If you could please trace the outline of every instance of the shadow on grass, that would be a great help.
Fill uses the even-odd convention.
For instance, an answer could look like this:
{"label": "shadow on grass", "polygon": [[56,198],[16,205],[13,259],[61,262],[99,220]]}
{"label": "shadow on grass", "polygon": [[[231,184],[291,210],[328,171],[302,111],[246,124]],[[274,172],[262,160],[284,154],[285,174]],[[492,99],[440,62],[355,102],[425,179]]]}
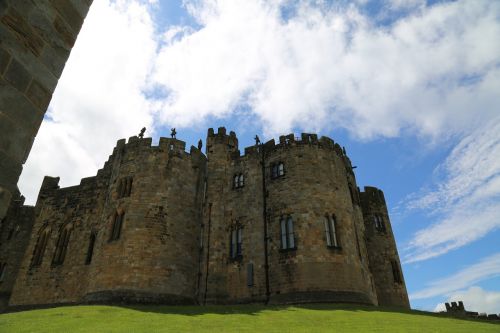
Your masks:
{"label": "shadow on grass", "polygon": [[383,307],[344,303],[310,303],[308,304],[274,305],[253,304],[239,305],[222,305],[192,306],[133,305],[120,305],[120,307],[137,311],[164,314],[170,314],[190,316],[199,316],[209,314],[215,314],[222,315],[227,314],[248,315],[252,316],[257,315],[263,312],[276,311],[300,311],[301,309],[319,311],[370,312],[397,313],[411,315],[432,317],[444,319],[445,318],[460,320],[496,324],[500,322],[493,322],[474,318],[449,316],[442,313],[437,313],[418,310],[412,310],[395,307]]}

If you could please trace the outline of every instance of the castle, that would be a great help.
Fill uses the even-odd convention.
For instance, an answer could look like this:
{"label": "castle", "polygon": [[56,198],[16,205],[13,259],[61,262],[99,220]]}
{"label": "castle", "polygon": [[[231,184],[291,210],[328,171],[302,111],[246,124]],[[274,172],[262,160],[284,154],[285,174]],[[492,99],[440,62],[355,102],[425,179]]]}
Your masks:
{"label": "castle", "polygon": [[60,304],[130,302],[172,304],[229,304],[255,302],[275,303],[322,302],[348,302],[409,308],[408,297],[383,192],[373,187],[358,190],[352,165],[343,148],[329,138],[303,133],[299,139],[292,134],[249,147],[241,155],[236,134],[221,127],[216,131],[208,129],[205,154],[193,145],[187,154],[185,143],[175,138],[160,138],[158,146],[152,146],[152,138],[132,137],[127,141],[119,140],[108,160],[95,176],[82,179],[80,185],[63,188],[58,187],[59,178],[45,177],[35,207],[24,206],[22,197],[12,201],[0,230],[0,301],[12,308]]}

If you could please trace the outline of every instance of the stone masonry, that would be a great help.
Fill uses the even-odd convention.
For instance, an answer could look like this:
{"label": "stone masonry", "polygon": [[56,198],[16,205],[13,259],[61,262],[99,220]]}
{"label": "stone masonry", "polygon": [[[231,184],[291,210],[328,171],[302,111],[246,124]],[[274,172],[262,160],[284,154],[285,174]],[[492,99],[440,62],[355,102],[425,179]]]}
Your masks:
{"label": "stone masonry", "polygon": [[92,0],[0,0],[0,219],[5,216],[11,198],[19,200],[17,182],[49,103],[59,78],[85,18]]}
{"label": "stone masonry", "polygon": [[151,146],[151,138],[132,137],[126,142],[120,139],[108,160],[94,177],[84,178],[78,186],[59,188],[59,178],[45,177],[35,207],[22,206],[22,202],[14,201],[0,229],[0,263],[7,263],[0,291],[11,308],[60,304],[129,302],[133,303],[200,304],[340,302],[409,307],[408,297],[383,193],[372,186],[359,191],[351,163],[343,148],[329,138],[309,134],[280,136],[278,144],[273,141],[245,148],[243,155],[239,152],[237,135],[222,127],[216,132],[209,128],[205,154],[195,147],[185,153],[185,142],[172,138],[160,138],[159,146]]}

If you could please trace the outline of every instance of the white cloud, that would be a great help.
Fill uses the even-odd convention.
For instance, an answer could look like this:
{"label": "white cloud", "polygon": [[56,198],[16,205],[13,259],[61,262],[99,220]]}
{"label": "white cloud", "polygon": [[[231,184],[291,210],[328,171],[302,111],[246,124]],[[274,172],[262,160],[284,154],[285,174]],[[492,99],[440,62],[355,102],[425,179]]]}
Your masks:
{"label": "white cloud", "polygon": [[445,253],[474,241],[500,227],[500,219],[498,215],[500,207],[500,118],[499,116],[462,139],[439,168],[444,174],[436,188],[414,195],[407,204],[408,208],[424,210],[431,213],[435,222],[417,232],[404,251],[404,262],[413,262],[428,259]]}
{"label": "white cloud", "polygon": [[409,296],[411,300],[422,299],[438,296],[446,295],[448,296],[460,290],[473,285],[478,282],[500,276],[500,253],[497,253],[488,257],[484,258],[479,262],[464,269],[445,278],[437,280],[428,284],[427,287],[419,291],[413,293]]}
{"label": "white cloud", "polygon": [[[48,115],[38,135],[20,181],[21,190],[32,203],[44,174],[60,176],[62,186],[77,183],[81,177],[93,175],[107,157],[117,139],[135,134],[145,125],[150,133],[159,125],[189,126],[198,125],[209,116],[222,117],[233,114],[238,107],[249,107],[255,118],[261,121],[267,136],[285,132],[295,127],[310,131],[345,127],[356,138],[367,139],[377,136],[394,136],[420,133],[435,140],[466,132],[483,125],[498,111],[500,82],[500,44],[495,42],[500,30],[498,18],[500,3],[485,0],[452,2],[426,7],[415,1],[390,0],[393,7],[417,8],[389,26],[378,26],[353,4],[328,6],[316,1],[298,1],[295,10],[284,19],[283,8],[290,5],[291,1],[203,0],[183,1],[201,28],[197,30],[187,26],[170,26],[161,34],[163,41],[156,40],[154,23],[148,11],[160,5],[156,0],[95,0],[67,64],[53,98]],[[148,99],[142,92],[151,88],[161,88],[169,94],[164,98]]]}
{"label": "white cloud", "polygon": [[187,34],[162,48],[155,71],[155,80],[171,93],[163,105],[162,121],[184,126],[201,121],[209,115],[222,117],[231,113],[238,106],[249,106],[264,123],[265,130],[269,135],[285,132],[296,126],[306,129],[318,130],[328,127],[343,127],[359,138],[370,138],[374,136],[399,136],[402,129],[433,136],[445,136],[468,129],[480,119],[487,119],[497,111],[500,76],[499,62],[500,44],[495,42],[500,32],[500,24],[496,14],[500,9],[500,3],[488,1],[460,1],[424,7],[417,1],[392,1],[393,6],[416,6],[420,9],[402,18],[389,27],[377,27],[354,6],[315,6],[313,1],[302,1],[294,14],[284,20],[281,11],[288,1],[207,0],[203,1],[186,1],[189,10],[202,26],[199,30]]}
{"label": "white cloud", "polygon": [[141,92],[147,88],[147,78],[150,72],[157,46],[154,35],[154,26],[146,7],[143,3],[132,0],[111,2],[107,0],[95,0],[92,5],[55,92],[48,111],[48,119],[44,120],[37,136],[19,184],[21,191],[27,198],[28,203],[34,203],[44,175],[61,176],[61,185],[66,186],[78,183],[82,177],[95,175],[98,168],[102,166],[119,138],[136,135],[143,126],[151,127],[153,117],[149,102]]}
{"label": "white cloud", "polygon": [[[455,302],[462,301],[464,302],[464,306],[467,311],[473,311],[481,313],[493,314],[496,313],[496,314],[500,313],[500,292],[491,291],[487,291],[477,286],[473,286],[466,290],[461,291],[454,293],[450,296],[446,302],[450,302],[455,301]],[[434,310],[436,312],[442,311],[446,311],[445,304],[443,303],[439,303]]]}

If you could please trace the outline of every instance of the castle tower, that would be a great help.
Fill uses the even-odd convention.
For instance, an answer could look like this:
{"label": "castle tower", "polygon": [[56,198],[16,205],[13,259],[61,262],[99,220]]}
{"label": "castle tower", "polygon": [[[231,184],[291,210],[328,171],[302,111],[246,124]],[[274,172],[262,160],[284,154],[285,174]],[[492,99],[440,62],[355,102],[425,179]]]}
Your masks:
{"label": "castle tower", "polygon": [[198,149],[192,147],[190,153],[185,153],[185,143],[177,139],[160,138],[159,146],[151,146],[151,138],[131,137],[127,143],[120,139],[109,159],[95,177],[84,178],[79,185],[60,189],[57,185],[58,178],[46,177],[35,208],[37,213],[32,235],[23,260],[10,301],[10,306],[20,306],[34,304],[101,302],[154,302],[168,304],[192,304],[196,302],[196,278],[198,271],[199,226],[201,222],[200,210],[206,158]]}
{"label": "castle tower", "polygon": [[279,144],[275,145],[273,140],[264,145],[265,156],[268,209],[269,254],[271,302],[279,303],[302,302],[350,302],[370,304],[377,304],[368,267],[368,260],[363,241],[359,234],[363,235],[362,217],[357,203],[350,194],[350,185],[356,186],[354,180],[349,181],[352,171],[345,152],[329,138],[323,137],[319,141],[315,134],[303,133],[300,138],[295,138],[293,134],[281,136]]}
{"label": "castle tower", "polygon": [[234,132],[227,134],[225,128],[221,127],[216,134],[213,129],[209,129],[207,139],[207,200],[204,207],[204,230],[203,265],[201,287],[200,302],[215,303],[255,302],[265,300],[264,249],[263,223],[262,170],[260,164],[261,158],[258,152],[241,156],[238,147],[238,141]]}
{"label": "castle tower", "polygon": [[365,187],[365,191],[360,193],[360,196],[366,232],[366,242],[368,250],[370,265],[370,269],[374,278],[379,305],[393,306],[410,307],[406,288],[396,245],[383,192],[375,187]]}
{"label": "castle tower", "polygon": [[114,300],[124,300],[144,302],[155,302],[171,304],[194,304],[196,295],[196,282],[199,236],[201,192],[205,169],[205,158],[198,149],[192,147],[190,154],[185,152],[185,142],[176,139],[160,138],[159,147],[150,147],[151,139],[138,139],[134,137],[118,151],[117,158],[119,162],[113,169],[106,203],[103,210],[104,224],[100,230],[101,236],[96,244],[94,278],[90,282],[85,301],[96,302]]}

